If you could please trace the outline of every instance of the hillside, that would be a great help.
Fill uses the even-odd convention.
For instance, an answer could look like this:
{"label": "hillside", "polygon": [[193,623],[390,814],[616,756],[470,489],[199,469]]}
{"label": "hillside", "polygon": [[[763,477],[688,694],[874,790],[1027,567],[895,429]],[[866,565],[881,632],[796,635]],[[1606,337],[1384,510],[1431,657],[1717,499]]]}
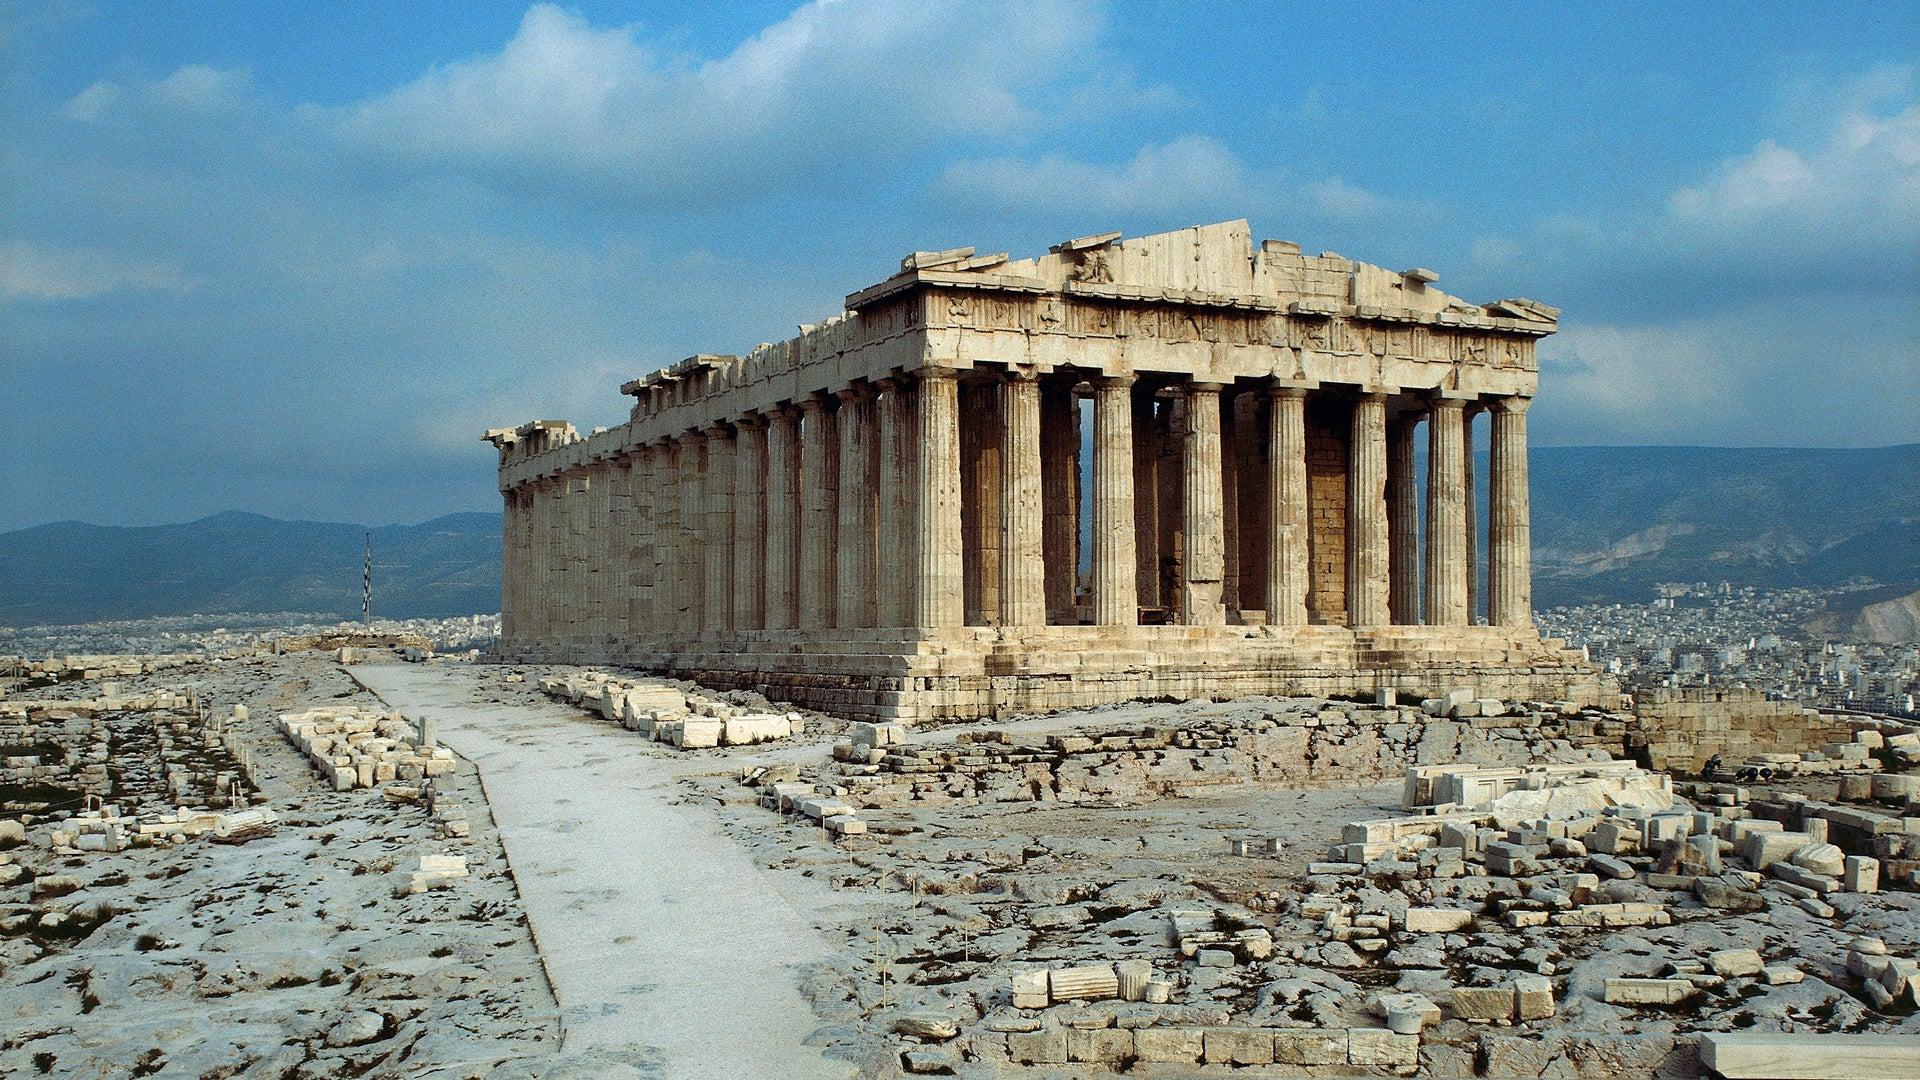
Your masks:
{"label": "hillside", "polygon": [[[1920,587],[1920,444],[1861,450],[1634,447],[1536,448],[1531,457],[1537,604],[1647,600],[1658,580],[1722,580],[1763,586],[1828,585],[1865,575],[1890,586],[1888,598]],[[31,625],[198,612],[303,611],[358,615],[363,527],[351,524],[290,521],[232,512],[177,525],[115,528],[68,521],[0,534],[0,624]],[[464,614],[498,609],[499,514],[471,513],[373,530],[377,614],[398,617]],[[1898,622],[1901,613],[1890,608],[1869,618]],[[1484,454],[1477,475],[1487,476]]]}
{"label": "hillside", "polygon": [[[283,520],[230,511],[192,522],[148,527],[106,527],[77,522],[62,522],[0,534],[0,623],[15,625],[80,622],[199,612],[297,611],[358,616],[361,604],[364,527],[350,524]],[[416,525],[372,528],[376,614],[393,617],[463,614],[498,610],[499,514],[452,514]]]}
{"label": "hillside", "polygon": [[1830,585],[1856,577],[1870,577],[1889,585],[1920,586],[1920,444],[1853,450],[1759,448],[1643,447],[1556,447],[1535,449],[1530,456],[1537,602],[1541,605],[1645,599],[1659,580],[1721,580],[1763,586]]}

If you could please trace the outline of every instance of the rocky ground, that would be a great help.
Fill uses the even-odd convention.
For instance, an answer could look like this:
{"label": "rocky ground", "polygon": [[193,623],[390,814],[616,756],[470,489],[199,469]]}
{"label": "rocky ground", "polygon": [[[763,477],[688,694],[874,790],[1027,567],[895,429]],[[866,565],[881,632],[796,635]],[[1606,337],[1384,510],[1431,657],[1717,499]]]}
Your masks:
{"label": "rocky ground", "polygon": [[[1490,873],[1479,856],[1437,866],[1428,852],[1349,865],[1329,859],[1347,824],[1401,815],[1403,763],[1454,752],[1506,764],[1518,755],[1592,762],[1616,721],[1563,709],[1424,723],[1404,708],[1305,700],[1131,706],[908,733],[909,751],[829,753],[848,726],[813,714],[803,735],[758,745],[685,750],[645,738],[633,721],[550,701],[539,680],[572,671],[439,662],[360,681],[326,655],[298,654],[120,679],[127,692],[189,685],[214,712],[246,705],[250,718],[232,723],[276,830],[259,839],[74,854],[49,849],[47,821],[31,821],[0,875],[0,1076],[695,1076],[659,1029],[695,1023],[660,1001],[676,985],[727,984],[766,952],[748,903],[801,921],[778,932],[805,958],[752,974],[773,996],[699,1022],[746,1038],[782,993],[803,1002],[792,1075],[1227,1076],[1231,1036],[1257,1034],[1232,1060],[1275,1063],[1252,1075],[1699,1076],[1698,1032],[1760,1030],[1920,1034],[1912,1001],[1877,1002],[1863,987],[1858,949],[1876,939],[1893,962],[1920,956],[1920,892],[1806,893],[1762,874],[1696,890],[1656,874],[1652,853],[1622,854],[1623,877],[1563,837],[1525,874]],[[470,809],[470,836],[445,838],[424,808],[365,789],[334,791],[272,726],[276,714],[327,706],[389,707],[361,684],[429,687],[474,725],[446,741],[466,754],[439,786]],[[1147,973],[1167,999],[1014,1002],[1021,976],[1112,965]],[[514,768],[487,740],[520,749],[585,737],[569,746],[594,791]],[[395,897],[393,883],[420,855],[464,854],[471,875],[442,889]],[[1688,979],[1694,990],[1672,1005],[1608,1002],[1608,979]],[[856,803],[862,831],[779,808],[781,790]],[[659,801],[628,849],[605,837],[610,799]],[[1386,998],[1438,1002],[1411,1043],[1389,1039]],[[557,822],[497,828],[487,797],[509,822],[534,802],[567,807]],[[1659,912],[1638,925],[1543,922],[1600,910]],[[1782,783],[1781,791],[1832,802],[1839,781],[1816,776]],[[674,844],[732,847],[733,870]],[[1340,1065],[1301,1050],[1320,1037],[1338,1038]],[[66,683],[23,693],[75,697],[98,691]],[[1464,915],[1456,925],[1424,925],[1427,908]],[[692,943],[650,952],[634,933]],[[664,890],[653,877],[673,871],[691,882]],[[526,880],[533,866],[576,883]],[[625,1036],[647,1053],[605,1050]],[[570,835],[592,850],[553,852]],[[617,927],[605,904],[633,909]]]}
{"label": "rocky ground", "polygon": [[[277,712],[328,704],[378,704],[327,657],[297,654],[197,669],[189,681],[212,710],[247,705],[252,718],[232,725],[250,753],[255,775],[278,822],[273,835],[230,847],[201,838],[175,846],[63,855],[44,848],[45,828],[28,827],[28,842],[3,853],[19,871],[0,891],[0,910],[9,914],[84,911],[92,930],[78,938],[14,926],[0,942],[0,1076],[444,1076],[535,1075],[559,1042],[555,1008],[498,839],[482,809],[467,840],[440,840],[424,809],[385,801],[377,791],[336,791],[320,786],[309,764],[270,727]],[[394,897],[395,874],[420,855],[464,854],[471,873],[453,888]],[[441,780],[450,794],[484,808],[473,770],[465,766]],[[120,680],[126,690],[182,685],[177,672]],[[89,686],[68,682],[34,696],[82,696]]]}

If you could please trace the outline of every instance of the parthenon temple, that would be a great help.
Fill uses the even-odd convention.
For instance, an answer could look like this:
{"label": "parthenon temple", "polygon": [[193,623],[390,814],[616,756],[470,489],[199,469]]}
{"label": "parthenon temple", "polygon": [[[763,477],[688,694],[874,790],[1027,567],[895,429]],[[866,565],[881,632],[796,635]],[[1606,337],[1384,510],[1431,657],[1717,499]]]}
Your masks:
{"label": "parthenon temple", "polygon": [[[1441,292],[1427,269],[1394,271],[1271,239],[1256,246],[1244,220],[1128,239],[1115,232],[1069,240],[1030,260],[958,249],[910,254],[890,278],[847,297],[843,313],[741,355],[697,355],[621,387],[634,401],[628,423],[583,437],[567,422],[543,420],[493,431],[504,505],[503,658],[624,665],[740,688],[846,715],[913,720],[992,717],[1145,698],[1442,691],[1470,686],[1489,696],[1598,701],[1603,678],[1531,624],[1526,413],[1537,386],[1535,340],[1555,330],[1558,310],[1524,298],[1474,305]],[[1475,513],[1474,416],[1490,414],[1485,526]]]}

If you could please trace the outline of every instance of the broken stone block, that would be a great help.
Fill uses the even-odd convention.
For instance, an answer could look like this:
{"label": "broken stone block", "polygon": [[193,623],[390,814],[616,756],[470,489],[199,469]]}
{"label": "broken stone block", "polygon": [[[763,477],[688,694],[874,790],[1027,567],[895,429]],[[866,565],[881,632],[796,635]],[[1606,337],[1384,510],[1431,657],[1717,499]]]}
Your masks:
{"label": "broken stone block", "polygon": [[1133,1031],[1135,1056],[1139,1062],[1192,1064],[1200,1061],[1203,1051],[1203,1030],[1196,1028],[1148,1027]]}
{"label": "broken stone block", "polygon": [[954,1038],[958,1033],[958,1022],[947,1014],[931,1011],[920,1011],[900,1014],[893,1020],[893,1029],[896,1033],[915,1038],[934,1040],[944,1040]]}
{"label": "broken stone block", "polygon": [[1789,964],[1779,963],[1764,966],[1761,971],[1761,978],[1770,986],[1792,985],[1802,982],[1806,976],[1799,969]]}
{"label": "broken stone block", "polygon": [[1152,967],[1150,962],[1145,960],[1129,960],[1116,963],[1114,968],[1117,981],[1118,996],[1125,1001],[1140,1001],[1144,998],[1147,985],[1152,976]]}
{"label": "broken stone block", "polygon": [[1474,916],[1471,912],[1462,910],[1431,908],[1409,907],[1404,915],[1404,927],[1408,933],[1449,933],[1461,930],[1471,925]]}
{"label": "broken stone block", "polygon": [[944,1048],[920,1048],[906,1051],[901,1056],[902,1067],[908,1074],[919,1075],[951,1075],[960,1061],[953,1052]]}
{"label": "broken stone block", "polygon": [[1462,1020],[1475,1021],[1495,1021],[1510,1020],[1515,1012],[1515,991],[1512,985],[1497,987],[1456,987],[1450,992],[1449,1007],[1455,1016]]}
{"label": "broken stone block", "polygon": [[1047,1007],[1051,1002],[1049,987],[1049,974],[1045,969],[1034,972],[1015,973],[1012,980],[1013,1005],[1017,1008],[1034,1009]]}
{"label": "broken stone block", "polygon": [[1879,892],[1880,866],[1879,860],[1863,856],[1847,856],[1845,861],[1842,879],[1843,886],[1848,892],[1870,893]]}
{"label": "broken stone block", "polygon": [[1203,1061],[1208,1064],[1254,1065],[1271,1064],[1274,1060],[1274,1039],[1272,1030],[1256,1028],[1206,1028],[1203,1034]]}
{"label": "broken stone block", "polygon": [[1388,993],[1378,995],[1373,1002],[1374,1013],[1383,1017],[1389,1030],[1399,1033],[1417,1035],[1427,1026],[1439,1023],[1441,1018],[1441,1009],[1425,996],[1411,993]]}
{"label": "broken stone block", "polygon": [[1118,997],[1118,978],[1111,965],[1090,965],[1075,968],[1055,969],[1048,972],[1048,990],[1051,998],[1055,1003],[1070,1000],[1100,1000]]}
{"label": "broken stone block", "polygon": [[1551,980],[1541,975],[1523,975],[1515,979],[1515,994],[1516,1004],[1515,1019],[1522,1021],[1545,1019],[1552,1017],[1556,1010]]}
{"label": "broken stone block", "polygon": [[1692,982],[1680,979],[1636,978],[1608,978],[1604,985],[1604,1000],[1610,1004],[1633,1005],[1665,1005],[1679,1003],[1697,992],[1697,988]]}
{"label": "broken stone block", "polygon": [[1170,1001],[1172,984],[1169,980],[1153,979],[1148,981],[1144,989],[1143,1000],[1150,1004],[1165,1004]]}
{"label": "broken stone block", "polygon": [[1724,978],[1744,977],[1758,974],[1762,969],[1765,962],[1757,950],[1749,949],[1729,949],[1710,954],[1707,958],[1707,965],[1716,974]]}
{"label": "broken stone block", "polygon": [[1789,859],[1793,864],[1820,876],[1838,878],[1845,871],[1845,855],[1837,846],[1827,843],[1812,843],[1793,853]]}
{"label": "broken stone block", "polygon": [[1623,860],[1607,854],[1592,854],[1587,863],[1598,873],[1606,877],[1618,880],[1633,879],[1636,875],[1635,869]]}
{"label": "broken stone block", "polygon": [[1801,849],[1813,843],[1813,839],[1802,832],[1750,832],[1743,842],[1742,853],[1749,864],[1756,870],[1765,870],[1777,862],[1788,859]]}
{"label": "broken stone block", "polygon": [[1405,1067],[1418,1065],[1419,1039],[1417,1035],[1397,1033],[1386,1029],[1368,1028],[1348,1029],[1349,1062],[1354,1065],[1385,1067]]}
{"label": "broken stone block", "polygon": [[1067,1034],[1063,1028],[1047,1028],[1039,1031],[1010,1033],[1007,1040],[1009,1054],[1013,1061],[1020,1064],[1066,1064],[1068,1057]]}
{"label": "broken stone block", "polygon": [[1271,1031],[1272,1061],[1277,1064],[1304,1065],[1342,1065],[1348,1063],[1349,1051],[1349,1032],[1344,1029],[1283,1029]]}

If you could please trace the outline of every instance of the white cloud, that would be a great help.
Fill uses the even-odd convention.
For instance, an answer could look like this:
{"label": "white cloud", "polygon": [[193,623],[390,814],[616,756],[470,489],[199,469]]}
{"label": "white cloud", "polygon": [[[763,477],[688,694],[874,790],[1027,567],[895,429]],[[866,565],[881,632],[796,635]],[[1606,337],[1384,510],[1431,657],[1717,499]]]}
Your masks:
{"label": "white cloud", "polygon": [[115,109],[128,104],[207,116],[225,113],[246,103],[253,89],[251,74],[243,69],[220,69],[199,63],[180,67],[162,79],[124,85],[103,79],[93,83],[67,101],[63,111],[68,118],[83,123],[93,123],[109,116]]}
{"label": "white cloud", "polygon": [[82,249],[61,249],[21,242],[0,243],[0,300],[52,302],[86,299],[118,291],[185,293],[199,283],[175,268],[157,264],[128,262],[102,252]]}
{"label": "white cloud", "polygon": [[1711,178],[1673,193],[1669,201],[1670,216],[1679,224],[1726,232],[1756,228],[1807,228],[1842,231],[1845,239],[1857,239],[1865,229],[1876,232],[1905,223],[1909,242],[1920,223],[1920,104],[1886,116],[1857,110],[1843,114],[1819,144],[1797,149],[1768,138],[1747,154],[1724,163]]}
{"label": "white cloud", "polygon": [[[804,172],[848,169],[862,162],[896,159],[936,139],[1026,133],[1054,123],[1056,109],[1085,106],[1074,91],[1092,79],[1112,80],[1111,65],[1095,66],[1094,43],[1103,23],[1095,6],[1075,0],[930,4],[907,0],[818,0],[715,59],[688,56],[643,38],[636,26],[600,28],[550,3],[529,8],[514,36],[498,53],[437,67],[404,87],[344,109],[334,117],[340,131],[361,146],[410,159],[559,174],[636,191],[667,188],[782,187]],[[1107,103],[1110,110],[1153,97],[1149,91],[1133,91]]]}
{"label": "white cloud", "polygon": [[1070,209],[1080,212],[1254,216],[1288,216],[1304,205],[1328,219],[1357,220],[1384,213],[1416,208],[1362,189],[1334,176],[1298,184],[1282,170],[1251,168],[1220,140],[1205,134],[1186,134],[1166,142],[1144,144],[1126,161],[1105,165],[1054,152],[1035,158],[1001,157],[957,162],[947,167],[936,182],[936,191],[944,197],[995,207]]}

